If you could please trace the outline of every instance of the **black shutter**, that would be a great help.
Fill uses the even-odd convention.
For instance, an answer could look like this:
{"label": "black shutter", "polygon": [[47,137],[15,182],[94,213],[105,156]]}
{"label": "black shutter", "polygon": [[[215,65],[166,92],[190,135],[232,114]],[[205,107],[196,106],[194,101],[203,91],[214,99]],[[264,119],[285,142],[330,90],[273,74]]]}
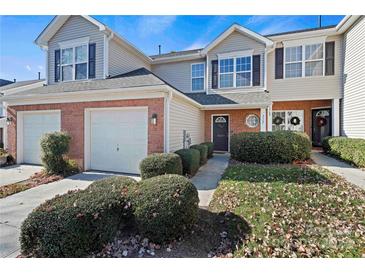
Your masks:
{"label": "black shutter", "polygon": [[55,50],[55,56],[54,73],[54,80],[55,82],[59,82],[60,78],[60,50]]}
{"label": "black shutter", "polygon": [[96,45],[94,42],[93,44],[89,44],[89,65],[88,78],[91,79],[96,77]]}
{"label": "black shutter", "polygon": [[253,58],[253,86],[260,86],[260,80],[261,76],[260,71],[260,61],[261,63],[260,57],[262,56],[258,55],[254,55]]}
{"label": "black shutter", "polygon": [[325,45],[325,75],[334,75],[334,66],[335,60],[334,62],[335,56],[335,42],[326,42]]}
{"label": "black shutter", "polygon": [[218,87],[218,60],[214,60],[210,63],[212,63],[212,89],[217,89]]}
{"label": "black shutter", "polygon": [[283,79],[283,68],[284,70],[283,61],[283,48],[276,48],[275,51],[275,79]]}

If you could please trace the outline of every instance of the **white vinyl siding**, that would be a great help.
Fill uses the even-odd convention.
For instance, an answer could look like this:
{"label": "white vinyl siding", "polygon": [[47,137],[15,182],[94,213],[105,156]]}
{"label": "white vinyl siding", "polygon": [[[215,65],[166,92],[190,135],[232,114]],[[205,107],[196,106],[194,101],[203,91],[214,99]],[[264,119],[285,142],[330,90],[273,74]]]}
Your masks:
{"label": "white vinyl siding", "polygon": [[116,42],[112,40],[109,43],[109,62],[108,60],[109,68],[109,76],[113,76],[125,73],[144,67],[150,70],[151,68],[149,64],[145,62],[138,56]]}
{"label": "white vinyl siding", "polygon": [[86,37],[90,37],[89,43],[96,43],[96,79],[102,79],[104,75],[104,56],[104,34],[99,31],[98,27],[93,24],[80,16],[71,16],[52,38],[51,38],[49,42],[48,57],[48,78],[49,84],[54,84],[55,74],[54,72],[55,50],[60,49],[59,43],[75,39]]}
{"label": "white vinyl siding", "polygon": [[206,59],[196,59],[196,60],[176,62],[161,64],[157,64],[152,66],[152,72],[175,87],[179,90],[185,92],[191,92],[191,65],[195,63],[204,63]]}
{"label": "white vinyl siding", "polygon": [[183,148],[183,131],[185,130],[190,136],[192,145],[201,143],[204,139],[204,112],[200,110],[196,107],[186,102],[181,99],[173,98],[170,103],[169,131],[170,143],[169,148],[171,152],[178,150]]}
{"label": "white vinyl siding", "polygon": [[343,114],[342,119],[342,130],[341,134],[349,137],[360,138],[365,138],[365,60],[365,18],[363,15],[344,35],[344,50],[345,54],[344,71],[345,78],[344,79],[344,95],[342,107]]}
{"label": "white vinyl siding", "polygon": [[342,62],[342,37],[340,35],[327,37],[326,42],[335,41],[335,74],[328,76],[305,77],[281,79],[275,79],[275,51],[270,52],[268,55],[268,84],[267,88],[271,95],[272,101],[312,100],[342,98],[342,81],[343,77]]}

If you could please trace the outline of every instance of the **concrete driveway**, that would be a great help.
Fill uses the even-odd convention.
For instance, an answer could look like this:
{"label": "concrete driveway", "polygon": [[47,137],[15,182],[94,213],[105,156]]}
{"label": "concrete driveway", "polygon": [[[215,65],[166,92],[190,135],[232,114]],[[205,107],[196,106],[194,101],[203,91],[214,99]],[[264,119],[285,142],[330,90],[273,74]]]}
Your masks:
{"label": "concrete driveway", "polygon": [[40,172],[43,168],[42,166],[32,165],[11,165],[13,166],[4,167],[0,168],[0,186],[11,184],[23,181],[27,179],[35,173]]}
{"label": "concrete driveway", "polygon": [[[94,172],[84,172],[50,184],[43,185],[0,199],[0,257],[16,257],[20,251],[20,242],[19,244],[20,228],[21,224],[31,211],[46,200],[52,198],[58,194],[63,194],[74,189],[84,189],[95,180],[116,175],[112,173]],[[138,179],[138,177],[129,176]]]}

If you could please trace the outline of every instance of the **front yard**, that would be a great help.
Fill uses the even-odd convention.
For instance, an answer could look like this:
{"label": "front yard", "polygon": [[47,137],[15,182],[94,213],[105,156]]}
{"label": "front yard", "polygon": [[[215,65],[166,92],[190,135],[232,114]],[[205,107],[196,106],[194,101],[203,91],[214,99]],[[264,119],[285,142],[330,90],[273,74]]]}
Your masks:
{"label": "front yard", "polygon": [[210,210],[214,212],[229,211],[245,219],[251,228],[251,232],[238,239],[240,243],[234,252],[234,257],[362,257],[365,253],[365,191],[350,184],[329,172],[317,166],[313,166],[301,168],[288,165],[275,165],[233,164],[227,168],[210,204]]}

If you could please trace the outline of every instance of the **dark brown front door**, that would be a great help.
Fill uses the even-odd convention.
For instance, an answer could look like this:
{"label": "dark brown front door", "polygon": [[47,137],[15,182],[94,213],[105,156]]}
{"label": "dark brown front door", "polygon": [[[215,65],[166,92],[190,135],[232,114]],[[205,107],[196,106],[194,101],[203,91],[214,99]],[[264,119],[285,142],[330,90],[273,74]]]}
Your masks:
{"label": "dark brown front door", "polygon": [[213,136],[214,150],[217,151],[228,151],[228,144],[229,124],[229,116],[227,115],[223,115],[219,116],[213,116]]}
{"label": "dark brown front door", "polygon": [[332,134],[331,119],[331,110],[330,108],[326,108],[324,109],[318,109],[312,110],[312,141],[314,146],[321,146],[323,138],[327,136],[331,136]]}

